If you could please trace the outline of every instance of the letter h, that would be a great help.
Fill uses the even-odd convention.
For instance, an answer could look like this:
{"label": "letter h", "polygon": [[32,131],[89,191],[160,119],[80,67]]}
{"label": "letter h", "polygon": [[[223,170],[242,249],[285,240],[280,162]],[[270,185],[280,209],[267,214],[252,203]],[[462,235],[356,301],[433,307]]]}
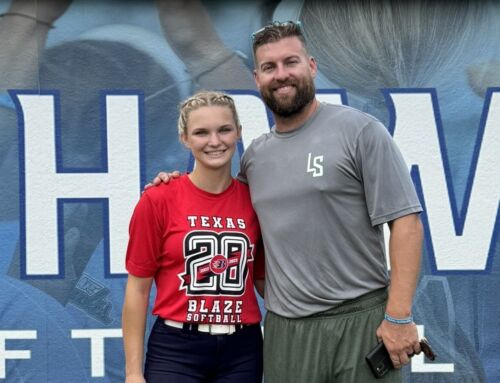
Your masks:
{"label": "letter h", "polygon": [[[63,167],[59,95],[57,91],[10,91],[18,112],[19,135],[20,203],[20,240],[21,278],[29,279],[48,278],[64,278],[64,205],[70,203],[100,203],[103,208],[103,238],[105,261],[105,276],[122,276],[125,272],[124,259],[128,237],[128,224],[134,205],[139,197],[143,172],[141,160],[143,137],[143,95],[138,92],[108,91],[101,93],[101,154],[102,166],[96,169],[71,168]],[[85,129],[84,125],[77,129]]]}

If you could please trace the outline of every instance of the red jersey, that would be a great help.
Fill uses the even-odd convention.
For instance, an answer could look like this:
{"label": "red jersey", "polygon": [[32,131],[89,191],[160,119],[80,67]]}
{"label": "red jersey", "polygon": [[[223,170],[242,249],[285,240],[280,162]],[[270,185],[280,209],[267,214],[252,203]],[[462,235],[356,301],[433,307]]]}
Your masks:
{"label": "red jersey", "polygon": [[126,267],[129,273],[138,277],[154,277],[157,290],[153,313],[163,318],[182,322],[228,324],[251,324],[260,322],[261,316],[254,290],[253,279],[264,279],[264,265],[263,248],[258,221],[252,206],[248,186],[236,180],[221,194],[208,193],[196,187],[186,174],[179,178],[145,191],[134,210],[129,229],[130,235],[126,258]]}

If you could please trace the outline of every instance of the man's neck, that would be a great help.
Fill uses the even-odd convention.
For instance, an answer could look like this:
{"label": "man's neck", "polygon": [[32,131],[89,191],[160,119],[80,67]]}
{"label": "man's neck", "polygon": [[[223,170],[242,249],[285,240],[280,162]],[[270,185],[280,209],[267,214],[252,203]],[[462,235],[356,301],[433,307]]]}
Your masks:
{"label": "man's neck", "polygon": [[287,117],[280,116],[273,114],[274,119],[275,121],[276,131],[283,133],[292,131],[298,128],[304,124],[316,111],[319,105],[319,102],[315,97],[311,102],[304,107],[300,112],[294,115]]}

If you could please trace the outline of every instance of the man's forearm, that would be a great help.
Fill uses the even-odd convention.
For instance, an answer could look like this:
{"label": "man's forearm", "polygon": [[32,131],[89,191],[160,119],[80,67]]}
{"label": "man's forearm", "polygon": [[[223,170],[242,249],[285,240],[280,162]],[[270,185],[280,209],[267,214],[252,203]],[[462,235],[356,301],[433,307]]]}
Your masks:
{"label": "man's forearm", "polygon": [[[200,0],[177,1],[167,0],[157,0],[160,21],[166,40],[185,64],[191,76],[198,82],[201,87],[209,89],[215,88],[220,89],[228,88],[235,89],[254,89],[255,85],[251,73],[235,53],[224,45],[214,27],[207,11]],[[196,20],[195,24],[191,20]]]}
{"label": "man's forearm", "polygon": [[9,89],[32,88],[37,82],[39,62],[44,50],[48,32],[51,26],[67,9],[71,0],[12,0],[4,16],[0,18],[0,73],[4,74],[0,78],[0,92]]}
{"label": "man's forearm", "polygon": [[0,71],[6,75],[2,76],[0,82],[0,90],[26,88],[32,88],[36,82],[40,57],[43,51],[49,27],[40,25],[31,20],[13,16],[5,16],[0,21],[0,36],[2,36],[0,43]]}
{"label": "man's forearm", "polygon": [[422,246],[423,232],[422,225],[418,214],[411,214],[394,220],[390,225],[391,233],[389,247],[391,270],[391,284],[389,290],[389,297],[386,309],[387,314],[395,318],[407,318],[411,313],[412,303],[418,280],[420,270]]}

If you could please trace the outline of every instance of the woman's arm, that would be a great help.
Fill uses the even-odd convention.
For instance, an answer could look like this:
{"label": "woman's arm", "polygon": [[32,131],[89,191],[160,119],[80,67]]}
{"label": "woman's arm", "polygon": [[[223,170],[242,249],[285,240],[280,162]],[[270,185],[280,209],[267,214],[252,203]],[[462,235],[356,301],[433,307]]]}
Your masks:
{"label": "woman's arm", "polygon": [[126,383],[144,383],[143,368],[144,340],[148,305],[150,292],[153,280],[153,277],[146,278],[142,278],[129,275],[126,290],[122,314],[122,325],[125,355],[125,359]]}

